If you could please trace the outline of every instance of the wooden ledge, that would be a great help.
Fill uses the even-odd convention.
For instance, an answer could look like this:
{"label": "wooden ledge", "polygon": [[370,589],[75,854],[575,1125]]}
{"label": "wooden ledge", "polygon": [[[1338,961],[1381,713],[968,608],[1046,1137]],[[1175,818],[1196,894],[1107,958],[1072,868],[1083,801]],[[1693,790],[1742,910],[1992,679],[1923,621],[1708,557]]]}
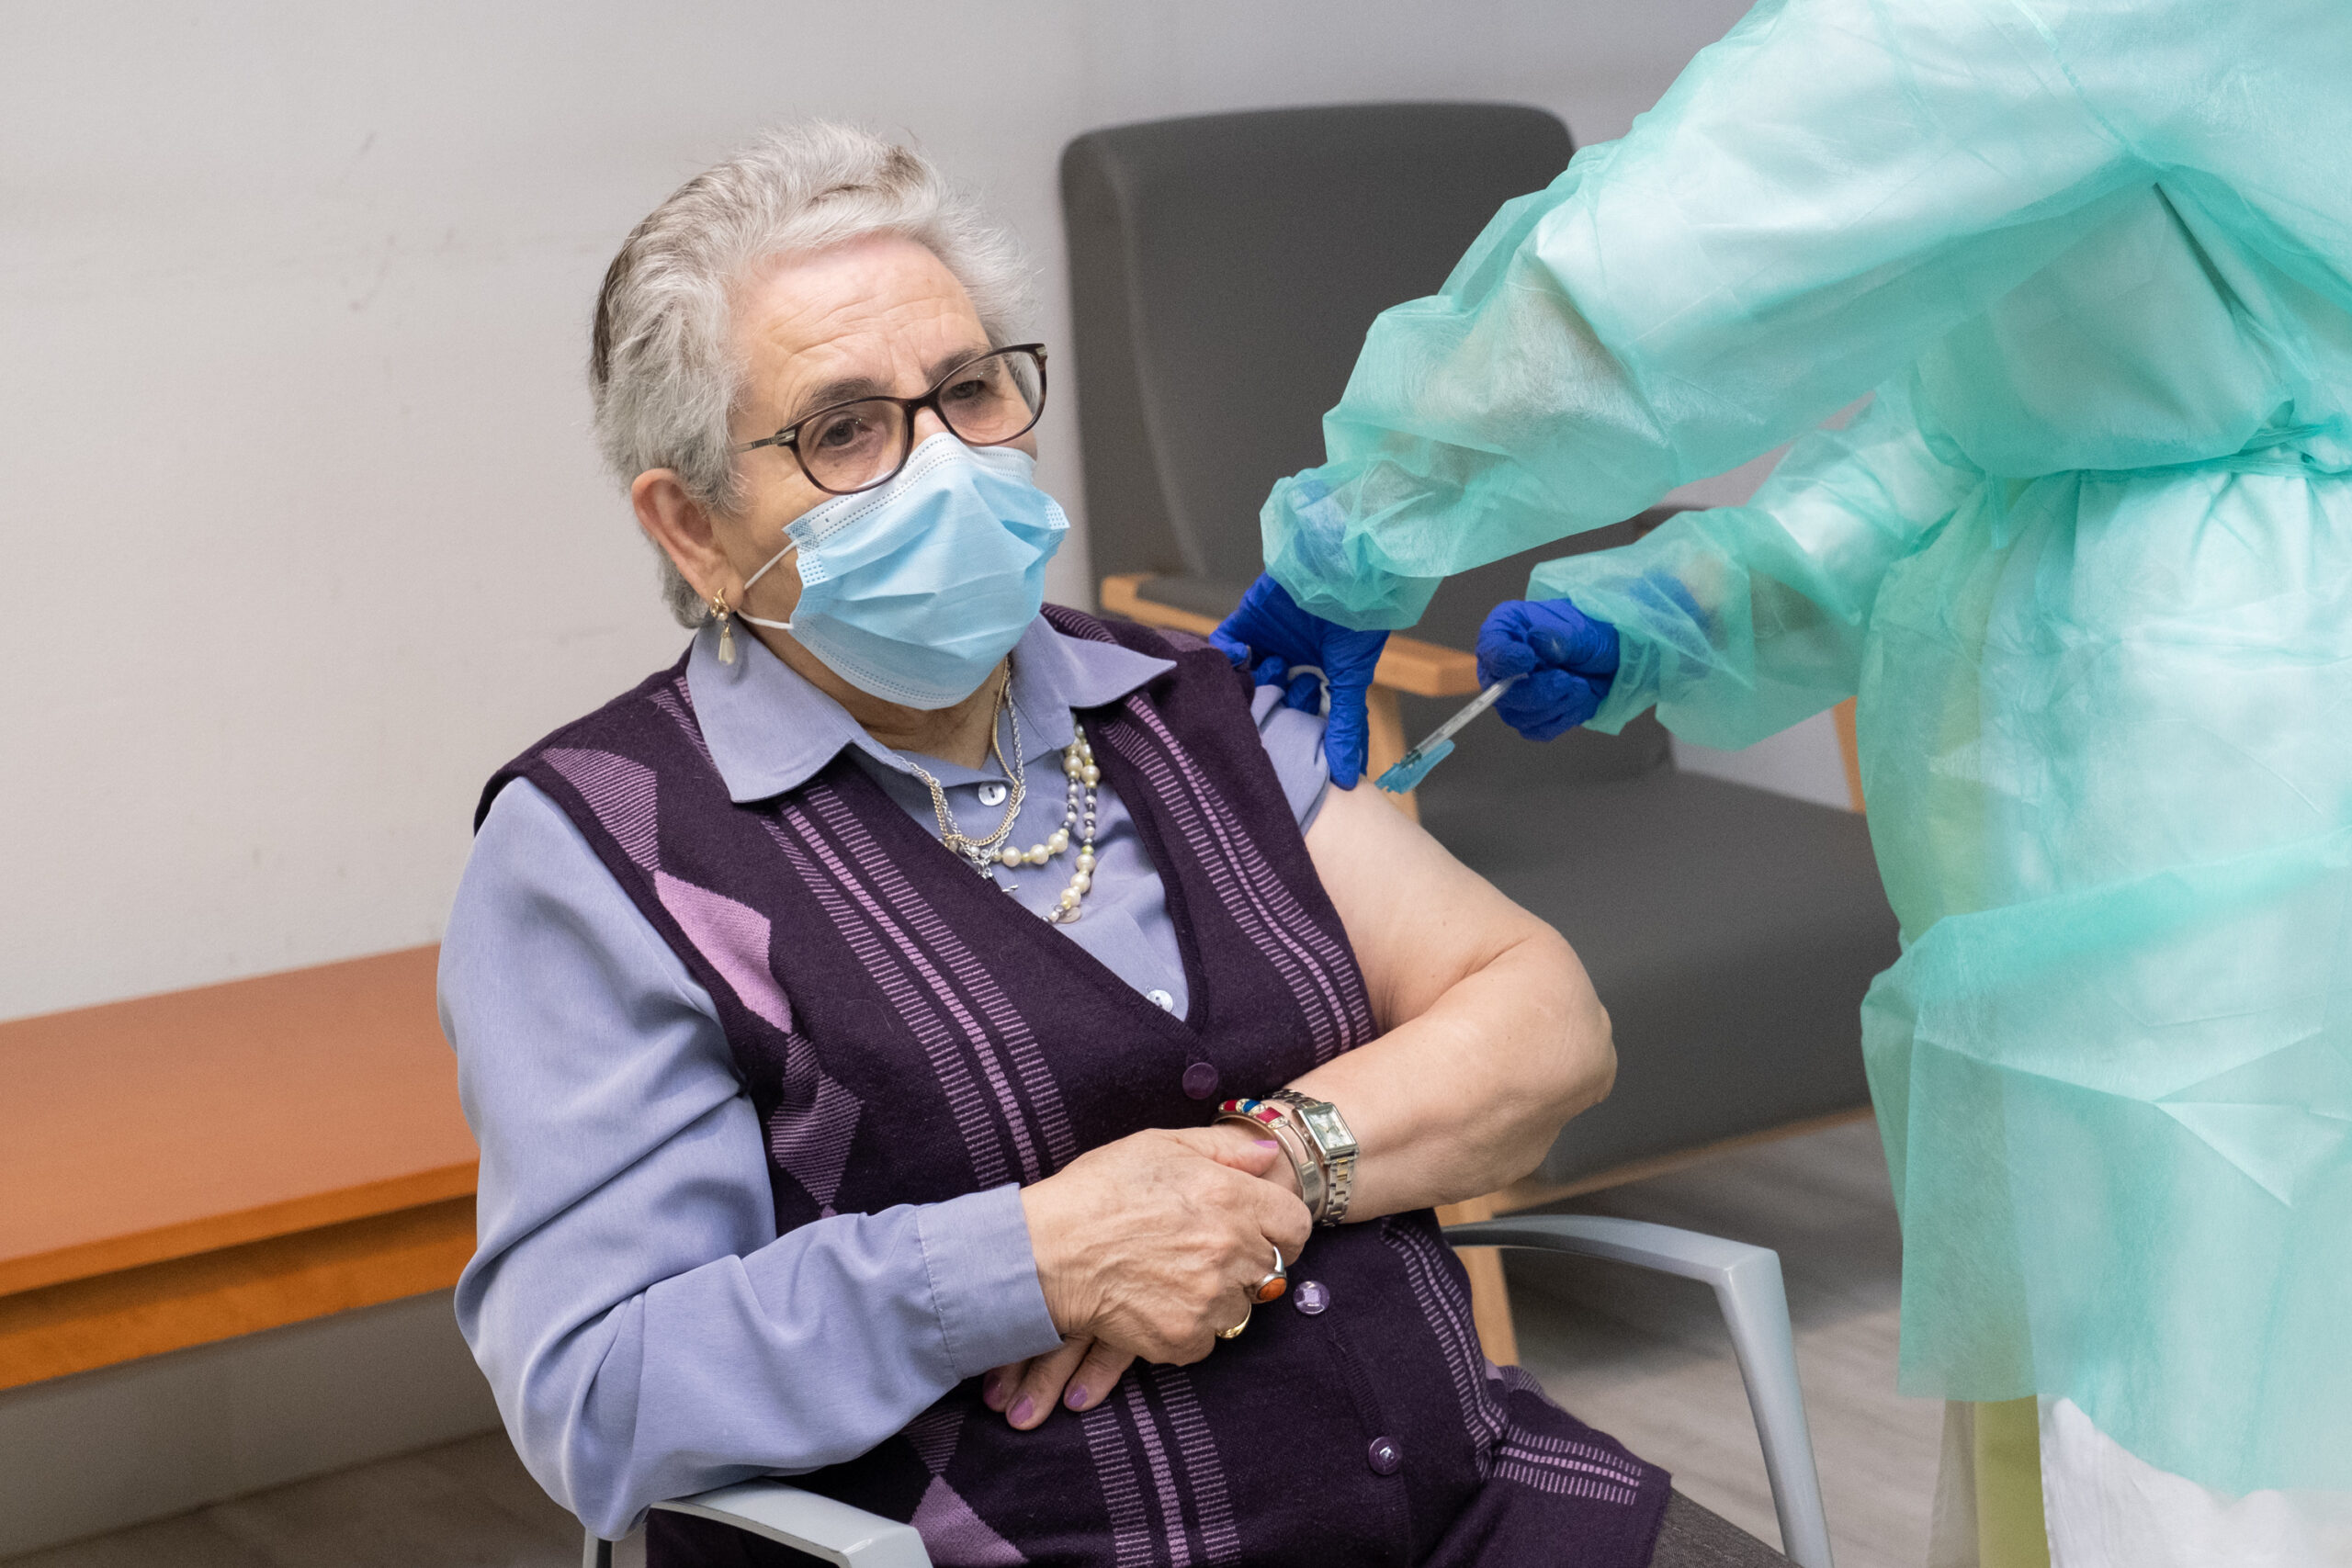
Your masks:
{"label": "wooden ledge", "polygon": [[467,1196],[0,1297],[0,1390],[15,1387],[446,1288],[454,1283],[475,1247],[474,1200]]}
{"label": "wooden ledge", "polygon": [[452,1200],[471,1201],[476,1188],[477,1164],[471,1160],[419,1173],[119,1235],[13,1259],[0,1266],[0,1300],[22,1292],[262,1241],[407,1211]]}
{"label": "wooden ledge", "polygon": [[449,1285],[470,1251],[476,1153],[458,1101],[455,1058],[438,1032],[434,983],[438,949],[428,947],[0,1024],[0,1388]]}

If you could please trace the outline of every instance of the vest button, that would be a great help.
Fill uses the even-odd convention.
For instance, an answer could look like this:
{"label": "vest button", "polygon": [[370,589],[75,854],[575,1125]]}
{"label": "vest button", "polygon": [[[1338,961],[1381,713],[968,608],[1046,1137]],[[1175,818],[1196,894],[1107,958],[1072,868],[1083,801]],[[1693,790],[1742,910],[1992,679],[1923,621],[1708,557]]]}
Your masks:
{"label": "vest button", "polygon": [[1402,1461],[1401,1450],[1393,1438],[1384,1435],[1374,1439],[1368,1447],[1367,1459],[1369,1466],[1374,1473],[1384,1476],[1393,1475],[1400,1469]]}
{"label": "vest button", "polygon": [[992,781],[979,784],[977,791],[978,802],[983,807],[993,807],[1002,805],[1008,796],[1008,786],[1004,783]]}
{"label": "vest button", "polygon": [[[1205,1100],[1215,1097],[1220,1083],[1220,1073],[1213,1064],[1204,1061],[1196,1061],[1188,1066],[1182,1076],[1182,1084],[1184,1093],[1194,1100]],[[1155,999],[1165,993],[1154,993]]]}
{"label": "vest button", "polygon": [[1319,1281],[1310,1280],[1299,1282],[1290,1293],[1295,1309],[1306,1315],[1319,1315],[1330,1303],[1331,1297],[1329,1288]]}

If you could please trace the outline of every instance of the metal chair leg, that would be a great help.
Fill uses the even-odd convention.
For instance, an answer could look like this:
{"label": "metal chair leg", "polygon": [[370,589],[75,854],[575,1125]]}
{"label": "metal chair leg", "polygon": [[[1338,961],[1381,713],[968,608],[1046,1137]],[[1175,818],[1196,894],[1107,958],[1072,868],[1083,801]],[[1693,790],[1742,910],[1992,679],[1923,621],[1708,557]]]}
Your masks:
{"label": "metal chair leg", "polygon": [[1453,1246],[1525,1247],[1609,1258],[1704,1281],[1713,1287],[1731,1337],[1757,1427],[1776,1509],[1784,1553],[1804,1568],[1832,1568],[1831,1551],[1814,1453],[1793,1356],[1792,1336],[1778,1257],[1772,1250],[1663,1225],[1603,1216],[1529,1214],[1449,1227],[1445,1234]]}

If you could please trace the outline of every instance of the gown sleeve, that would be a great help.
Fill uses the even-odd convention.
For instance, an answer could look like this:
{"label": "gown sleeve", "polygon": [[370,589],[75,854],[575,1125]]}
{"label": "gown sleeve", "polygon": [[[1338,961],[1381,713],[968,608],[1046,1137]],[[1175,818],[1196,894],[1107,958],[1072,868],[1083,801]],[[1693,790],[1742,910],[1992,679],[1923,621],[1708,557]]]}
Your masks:
{"label": "gown sleeve", "polygon": [[2081,93],[2030,8],[2003,0],[1767,0],[1692,64],[1623,141],[1587,148],[1549,188],[1505,206],[1434,297],[1397,305],[1376,320],[1340,405],[1326,416],[1327,464],[1278,483],[1261,513],[1267,567],[1305,609],[1352,627],[1410,626],[1442,576],[1634,514],[1680,483],[1724,471],[1794,436],[1894,376],[1928,343],[2040,269],[2154,177]]}
{"label": "gown sleeve", "polygon": [[1906,378],[1883,389],[1846,429],[1819,429],[1802,439],[1747,505],[1682,513],[1631,546],[1550,561],[1535,570],[1530,591],[1536,597],[1564,597],[1621,632],[1621,667],[1591,727],[1612,732],[1652,704],[1668,728],[1684,739],[1723,749],[1741,749],[1855,694],[1872,603],[1887,569],[1980,486],[1983,477],[1945,441],[1920,428]]}

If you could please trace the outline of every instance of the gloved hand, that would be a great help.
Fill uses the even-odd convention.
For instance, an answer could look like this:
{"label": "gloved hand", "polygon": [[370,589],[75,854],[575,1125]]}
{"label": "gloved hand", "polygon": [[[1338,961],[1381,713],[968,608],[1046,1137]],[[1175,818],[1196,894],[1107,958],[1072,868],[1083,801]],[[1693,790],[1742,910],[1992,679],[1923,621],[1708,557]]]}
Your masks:
{"label": "gloved hand", "polygon": [[1525,675],[1498,700],[1495,711],[1527,739],[1547,740],[1590,719],[1610,690],[1620,660],[1620,638],[1614,626],[1587,617],[1566,598],[1543,601],[1510,601],[1498,605],[1484,621],[1476,643],[1478,678],[1482,687],[1512,675]]}
{"label": "gloved hand", "polygon": [[[1361,777],[1367,760],[1368,723],[1365,697],[1387,635],[1385,631],[1358,631],[1342,627],[1301,610],[1275,579],[1262,574],[1209,639],[1258,684],[1285,687],[1285,705],[1308,712],[1317,708],[1327,687],[1329,703],[1324,749],[1332,782],[1342,789],[1352,788]],[[1320,668],[1323,682],[1307,673],[1293,674],[1301,665]]]}

